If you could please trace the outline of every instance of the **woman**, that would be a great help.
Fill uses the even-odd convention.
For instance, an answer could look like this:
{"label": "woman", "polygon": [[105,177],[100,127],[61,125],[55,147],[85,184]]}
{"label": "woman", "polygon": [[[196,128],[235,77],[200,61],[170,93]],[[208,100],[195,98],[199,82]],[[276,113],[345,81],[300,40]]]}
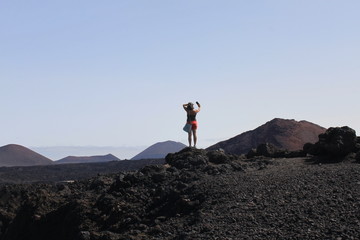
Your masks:
{"label": "woman", "polygon": [[199,103],[197,101],[196,103],[198,107],[198,109],[194,109],[194,104],[190,102],[188,103],[183,105],[184,110],[187,112],[187,123],[188,123],[192,125],[191,131],[189,132],[188,133],[188,137],[189,147],[191,147],[192,141],[192,136],[193,134],[194,142],[194,147],[196,147],[197,139],[197,130],[198,124],[196,118],[197,113],[200,112],[201,107]]}

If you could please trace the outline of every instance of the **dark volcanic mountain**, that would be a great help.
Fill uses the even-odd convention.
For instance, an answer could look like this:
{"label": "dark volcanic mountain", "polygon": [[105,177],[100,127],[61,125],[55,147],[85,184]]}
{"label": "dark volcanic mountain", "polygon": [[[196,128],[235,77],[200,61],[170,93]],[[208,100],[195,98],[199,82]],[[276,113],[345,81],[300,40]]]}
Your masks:
{"label": "dark volcanic mountain", "polygon": [[13,166],[25,166],[44,165],[48,165],[53,163],[53,161],[27,148],[19,145],[13,144],[9,144],[0,148],[0,166],[4,166],[8,167]]}
{"label": "dark volcanic mountain", "polygon": [[97,156],[69,156],[64,158],[57,161],[55,162],[59,164],[72,163],[87,163],[104,162],[115,161],[119,161],[120,159],[111,154],[107,154],[109,155]]}
{"label": "dark volcanic mountain", "polygon": [[177,152],[181,150],[187,146],[179,142],[169,141],[165,141],[167,142],[160,142],[153,145],[149,147],[137,155],[132,158],[132,160],[147,159],[158,159],[165,158],[165,157],[168,153],[172,153]]}
{"label": "dark volcanic mountain", "polygon": [[246,154],[250,150],[257,147],[259,144],[270,143],[276,146],[276,147],[293,151],[302,149],[305,143],[314,143],[318,141],[318,135],[325,132],[326,129],[313,123],[305,121],[286,120],[286,119],[276,118],[251,131],[246,132],[236,136],[228,140],[220,142],[208,148],[208,150],[215,150],[221,148],[225,150],[226,152],[234,154]]}

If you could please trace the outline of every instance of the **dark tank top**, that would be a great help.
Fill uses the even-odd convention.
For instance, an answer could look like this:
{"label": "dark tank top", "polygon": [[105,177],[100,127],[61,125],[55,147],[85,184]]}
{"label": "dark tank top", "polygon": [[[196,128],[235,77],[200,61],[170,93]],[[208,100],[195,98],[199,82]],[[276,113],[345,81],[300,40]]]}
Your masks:
{"label": "dark tank top", "polygon": [[195,113],[195,115],[191,115],[188,113],[187,117],[187,121],[189,121],[187,122],[196,121],[196,114],[198,113]]}

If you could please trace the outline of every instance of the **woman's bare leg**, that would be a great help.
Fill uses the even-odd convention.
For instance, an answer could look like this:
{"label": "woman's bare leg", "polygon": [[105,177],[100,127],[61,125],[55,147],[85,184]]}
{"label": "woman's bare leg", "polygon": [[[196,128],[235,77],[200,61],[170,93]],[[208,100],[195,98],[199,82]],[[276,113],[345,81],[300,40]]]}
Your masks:
{"label": "woman's bare leg", "polygon": [[191,130],[188,134],[188,137],[189,147],[191,147],[192,139]]}
{"label": "woman's bare leg", "polygon": [[194,147],[196,147],[197,141],[197,130],[195,129],[196,130],[192,130],[194,139]]}

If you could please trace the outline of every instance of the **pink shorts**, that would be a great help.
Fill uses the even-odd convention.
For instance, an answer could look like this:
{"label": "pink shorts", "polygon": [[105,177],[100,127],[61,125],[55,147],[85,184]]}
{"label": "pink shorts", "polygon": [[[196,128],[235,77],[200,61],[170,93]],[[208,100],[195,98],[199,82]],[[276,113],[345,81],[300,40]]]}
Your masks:
{"label": "pink shorts", "polygon": [[192,130],[196,130],[198,128],[198,124],[197,121],[190,121],[192,122],[187,122],[190,123],[192,126]]}

